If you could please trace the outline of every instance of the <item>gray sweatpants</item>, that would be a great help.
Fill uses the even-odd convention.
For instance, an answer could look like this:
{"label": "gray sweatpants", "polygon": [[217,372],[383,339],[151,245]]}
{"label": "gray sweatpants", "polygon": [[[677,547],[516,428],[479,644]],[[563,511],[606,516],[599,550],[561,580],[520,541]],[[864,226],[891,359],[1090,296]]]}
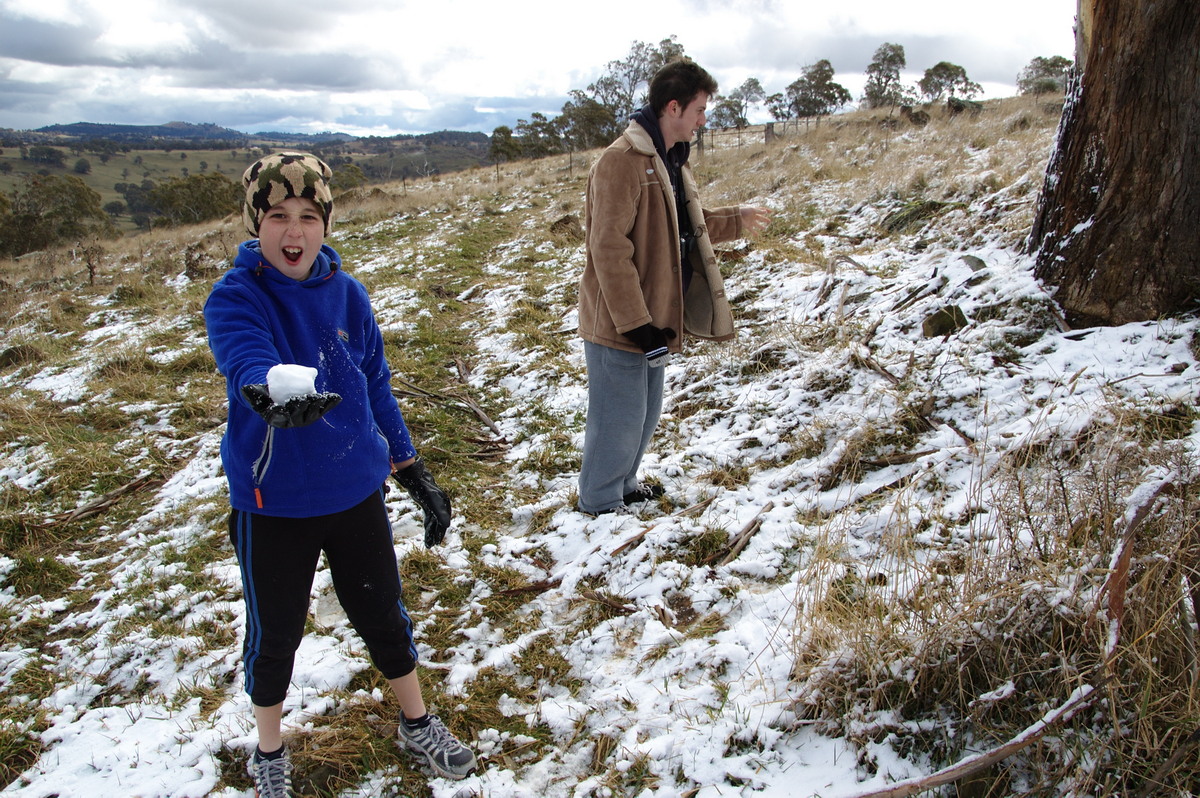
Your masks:
{"label": "gray sweatpants", "polygon": [[579,487],[578,508],[582,512],[596,513],[622,505],[624,495],[638,486],[637,474],[642,457],[648,446],[662,410],[665,367],[648,367],[643,353],[629,352],[585,341],[584,347],[588,376],[588,403]]}

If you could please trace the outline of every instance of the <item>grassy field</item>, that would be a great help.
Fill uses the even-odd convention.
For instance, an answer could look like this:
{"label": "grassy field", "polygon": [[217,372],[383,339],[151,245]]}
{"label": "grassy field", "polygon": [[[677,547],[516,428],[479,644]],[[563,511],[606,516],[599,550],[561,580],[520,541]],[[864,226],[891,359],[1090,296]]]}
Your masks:
{"label": "grassy field", "polygon": [[[147,149],[113,154],[104,158],[98,154],[86,152],[76,155],[66,148],[60,148],[66,157],[62,168],[22,159],[19,148],[6,147],[0,155],[0,164],[8,164],[12,170],[0,171],[0,192],[12,195],[32,176],[44,172],[56,175],[72,175],[78,177],[101,196],[103,205],[113,201],[124,201],[124,197],[113,187],[120,183],[140,183],[146,179],[158,183],[170,178],[199,174],[220,173],[235,181],[240,179],[242,171],[261,154],[256,150],[179,150]],[[122,230],[133,230],[133,225],[125,214],[115,219]],[[86,160],[90,166],[87,172],[76,171],[75,164],[81,159]]]}
{"label": "grassy field", "polygon": [[[137,149],[105,156],[90,152],[73,153],[68,147],[55,147],[65,154],[64,166],[52,166],[22,158],[19,147],[0,147],[0,193],[12,196],[31,176],[41,173],[77,176],[101,196],[101,205],[125,199],[114,187],[122,183],[140,183],[147,179],[157,184],[169,179],[191,175],[219,173],[236,182],[246,168],[266,150],[273,151],[297,148],[276,142],[253,140],[249,148],[229,149]],[[414,140],[400,143],[385,154],[373,153],[338,144],[338,155],[350,158],[352,163],[363,165],[374,163],[381,174],[412,177],[445,171],[454,171],[478,166],[481,156],[478,150],[435,143],[424,144]],[[119,230],[127,233],[137,229],[126,212],[114,219]],[[86,172],[76,171],[76,163],[81,159],[86,160],[89,166]]]}
{"label": "grassy field", "polygon": [[[381,186],[338,199],[334,246],[369,289],[413,437],[456,503],[456,546],[428,551],[398,534],[397,549],[408,603],[429,653],[429,700],[481,748],[486,773],[461,795],[743,795],[775,778],[776,794],[850,795],[856,779],[879,786],[890,763],[927,773],[1013,741],[1031,741],[957,784],[958,796],[1186,796],[1200,789],[1198,418],[1194,386],[1183,382],[1200,355],[1195,319],[1063,335],[1052,303],[1023,273],[1020,252],[1058,118],[1045,105],[1020,99],[992,103],[978,116],[899,128],[877,114],[854,113],[768,145],[750,135],[719,140],[694,160],[703,195],[715,205],[769,201],[775,218],[754,244],[722,249],[732,302],[738,308],[739,340],[719,345],[689,342],[689,355],[672,365],[666,412],[650,464],[685,502],[658,509],[624,544],[572,510],[586,379],[572,321],[581,261],[585,168],[596,152]],[[73,734],[148,740],[124,771],[133,780],[166,762],[173,778],[181,750],[218,761],[215,795],[245,795],[244,732],[237,659],[242,598],[224,527],[216,444],[224,422],[225,391],[207,347],[200,307],[243,235],[235,221],[134,235],[106,244],[93,280],[69,250],[0,265],[0,789],[23,798],[62,782]],[[325,708],[288,725],[304,795],[433,795],[426,778],[391,743],[384,685],[338,622],[314,611],[309,636],[355,675],[334,686],[307,687],[311,703]],[[152,180],[199,166],[233,175],[244,167],[245,152],[144,154]],[[808,784],[804,768],[837,740],[844,781]],[[922,334],[927,311],[962,306],[971,323],[944,336]],[[1125,372],[1104,373],[1087,349],[1129,349]],[[91,161],[106,182],[134,179],[128,157]],[[152,714],[171,715],[168,757],[150,745]],[[739,649],[739,634],[768,628],[770,644]],[[1034,727],[1056,710],[1081,703],[1048,732]],[[573,727],[545,707],[580,707]],[[411,509],[393,501],[394,517],[413,527]],[[787,706],[758,728],[763,706]]]}

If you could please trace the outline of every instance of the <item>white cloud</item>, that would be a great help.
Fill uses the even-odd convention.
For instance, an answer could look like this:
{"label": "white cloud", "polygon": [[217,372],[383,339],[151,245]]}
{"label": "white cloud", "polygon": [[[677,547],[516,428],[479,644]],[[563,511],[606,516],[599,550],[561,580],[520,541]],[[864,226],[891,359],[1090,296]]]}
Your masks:
{"label": "white cloud", "polygon": [[[556,112],[571,89],[584,88],[612,61],[624,57],[635,40],[656,43],[672,35],[728,89],[756,76],[769,91],[779,91],[819,58],[830,59],[844,85],[855,90],[876,46],[886,41],[903,44],[916,76],[940,59],[960,63],[974,80],[1002,93],[1034,55],[1070,54],[1075,0],[1015,0],[979,7],[956,0],[921,0],[901,5],[889,0],[848,0],[832,5],[782,0],[614,0],[581,14],[559,0],[443,0],[437,3],[381,0],[346,0],[335,8],[322,0],[129,0],[0,0],[0,72],[8,76],[0,88],[0,127],[34,127],[65,121],[132,122],[129,111],[142,101],[141,117],[168,110],[177,118],[234,127],[277,128],[286,120],[309,120],[302,126],[325,130],[359,125],[391,132],[418,132],[447,120],[484,132],[537,110]],[[247,97],[251,105],[234,108],[229,96]]]}

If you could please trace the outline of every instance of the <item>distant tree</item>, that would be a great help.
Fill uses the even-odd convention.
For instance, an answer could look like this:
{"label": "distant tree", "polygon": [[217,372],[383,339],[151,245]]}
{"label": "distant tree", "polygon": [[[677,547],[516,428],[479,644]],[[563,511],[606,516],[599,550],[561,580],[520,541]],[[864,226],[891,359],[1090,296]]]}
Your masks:
{"label": "distant tree", "polygon": [[169,178],[149,191],[149,201],[154,210],[170,225],[192,224],[223,217],[238,210],[242,197],[242,187],[223,175],[214,173],[176,178]]}
{"label": "distant tree", "polygon": [[12,164],[8,161],[0,162],[0,173],[7,175],[11,173],[14,168]]}
{"label": "distant tree", "polygon": [[38,163],[61,167],[65,166],[66,154],[62,150],[46,145],[35,145],[28,148],[28,159]]}
{"label": "distant tree", "polygon": [[801,77],[788,86],[785,93],[773,95],[768,100],[768,107],[774,118],[781,120],[824,116],[831,114],[851,101],[852,95],[845,87],[833,81],[834,70],[829,60],[824,59],[803,68]]}
{"label": "distant tree", "polygon": [[1017,77],[1017,88],[1021,95],[1039,95],[1047,93],[1064,93],[1068,73],[1073,65],[1072,61],[1062,56],[1054,56],[1047,58],[1038,56],[1032,59]]}
{"label": "distant tree", "polygon": [[926,70],[918,85],[923,95],[932,101],[936,101],[947,95],[951,98],[959,97],[969,99],[982,92],[982,87],[969,79],[964,67],[944,61]]}
{"label": "distant tree", "polygon": [[76,174],[85,175],[90,174],[91,170],[91,163],[85,158],[80,158],[74,163],[73,170]]}
{"label": "distant tree", "polygon": [[497,126],[492,133],[489,152],[490,158],[497,164],[510,161],[520,157],[521,151],[520,143],[514,138],[512,129],[507,126]]}
{"label": "distant tree", "polygon": [[527,158],[537,158],[542,157],[563,151],[563,142],[560,129],[555,123],[540,112],[533,112],[529,121],[519,120],[515,130],[515,137],[520,147],[521,154]]}
{"label": "distant tree", "polygon": [[866,71],[867,78],[864,88],[863,101],[868,108],[892,107],[901,103],[903,99],[903,91],[899,75],[906,65],[905,51],[902,45],[891,43],[884,43],[878,47]]}
{"label": "distant tree", "polygon": [[1099,3],[1086,5],[1076,28],[1076,63],[1028,244],[1036,256],[1035,275],[1053,289],[1069,323],[1075,326],[1140,322],[1178,313],[1195,313],[1200,301],[1200,240],[1195,227],[1200,215],[1200,18],[1194,0],[1165,0],[1155,3]]}
{"label": "distant tree", "polygon": [[758,79],[753,77],[748,79],[740,86],[723,97],[718,97],[713,110],[714,126],[743,128],[749,124],[748,117],[751,106],[763,102],[766,98],[765,92]]}
{"label": "distant tree", "polygon": [[646,103],[646,95],[650,79],[664,65],[673,59],[684,55],[684,47],[678,43],[676,36],[672,36],[654,45],[642,42],[634,42],[628,55],[623,60],[609,61],[601,77],[587,87],[586,95],[610,110],[615,120],[622,123]]}
{"label": "distant tree", "polygon": [[368,183],[368,179],[361,167],[355,164],[343,163],[337,168],[330,185],[340,191],[346,191]]}
{"label": "distant tree", "polygon": [[123,215],[126,211],[126,206],[124,202],[118,200],[114,200],[107,203],[103,206],[103,210],[109,215],[114,217]]}
{"label": "distant tree", "polygon": [[612,109],[601,104],[577,89],[570,92],[572,99],[564,105],[558,121],[564,142],[570,150],[578,151],[605,146],[621,134],[622,127],[614,115]]}
{"label": "distant tree", "polygon": [[744,127],[747,123],[745,119],[738,114],[736,104],[728,98],[718,96],[708,111],[708,126],[715,129],[722,130]]}
{"label": "distant tree", "polygon": [[117,233],[110,219],[103,209],[101,196],[74,175],[62,176],[49,175],[32,178],[13,198],[9,212],[0,217],[0,253],[14,256],[59,244],[94,237],[111,237]]}

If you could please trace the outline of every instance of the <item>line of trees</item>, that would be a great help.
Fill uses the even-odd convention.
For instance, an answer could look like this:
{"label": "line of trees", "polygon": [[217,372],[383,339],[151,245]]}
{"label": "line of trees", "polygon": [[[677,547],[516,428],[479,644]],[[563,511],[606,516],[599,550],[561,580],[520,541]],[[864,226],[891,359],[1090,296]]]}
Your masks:
{"label": "line of trees", "polygon": [[[600,78],[583,90],[573,90],[559,117],[551,118],[537,111],[513,127],[499,126],[492,133],[490,155],[495,163],[606,146],[621,133],[629,116],[645,103],[649,81],[658,68],[672,59],[687,54],[674,35],[655,44],[635,42],[626,58],[609,62]],[[849,105],[854,100],[850,91],[834,80],[835,70],[829,59],[822,59],[801,69],[801,75],[781,92],[767,94],[758,78],[750,78],[728,93],[713,98],[709,114],[710,125],[717,129],[746,127],[753,106],[762,106],[778,121],[828,116]],[[952,102],[969,101],[983,91],[980,85],[970,79],[963,67],[944,60],[927,69],[917,84],[905,85],[900,77],[907,64],[903,45],[885,42],[876,51],[866,71],[867,78],[861,102],[865,108],[892,107],[948,99]],[[1018,90],[1024,95],[1063,91],[1072,62],[1060,56],[1034,58],[1017,77]]]}
{"label": "line of trees", "polygon": [[220,174],[210,173],[169,179],[157,184],[149,180],[115,186],[127,200],[103,205],[101,196],[76,175],[36,174],[10,195],[0,194],[0,255],[15,256],[65,243],[115,237],[118,233],[112,217],[128,211],[141,227],[193,224],[221,218],[237,211],[243,194],[240,185]]}

